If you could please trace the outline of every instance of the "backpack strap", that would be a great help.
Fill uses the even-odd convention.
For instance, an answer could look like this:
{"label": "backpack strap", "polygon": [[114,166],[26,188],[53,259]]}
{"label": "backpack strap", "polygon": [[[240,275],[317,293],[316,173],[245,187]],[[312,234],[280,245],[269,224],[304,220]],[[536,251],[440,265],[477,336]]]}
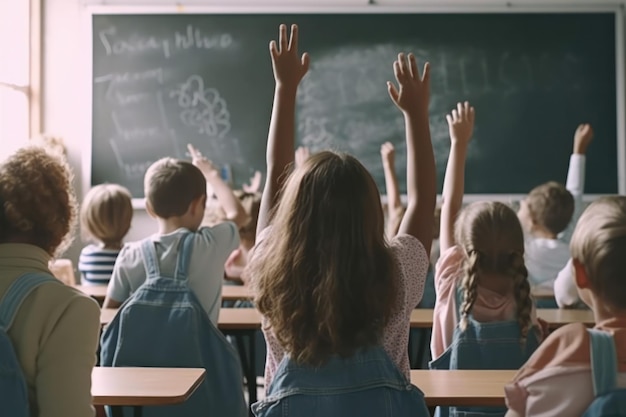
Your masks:
{"label": "backpack strap", "polygon": [[194,240],[195,233],[191,232],[187,234],[181,240],[179,248],[175,273],[175,279],[180,280],[185,280],[188,278],[188,274],[190,261]]}
{"label": "backpack strap", "polygon": [[0,330],[8,331],[12,324],[21,305],[28,295],[40,285],[49,282],[56,282],[63,285],[62,282],[50,275],[42,273],[28,273],[22,275],[14,281],[0,301]]}
{"label": "backpack strap", "polygon": [[613,337],[610,333],[604,331],[593,329],[588,329],[590,339],[591,361],[594,395],[597,396],[603,395],[612,390],[617,386],[617,359],[615,345]]}
{"label": "backpack strap", "polygon": [[[176,263],[175,273],[173,278],[177,280],[184,281],[187,279],[191,252],[193,246],[194,232],[189,232],[183,236],[179,243],[178,253]],[[147,279],[155,279],[161,276],[160,268],[154,243],[151,239],[146,239],[141,244],[141,248],[144,264],[147,274]]]}

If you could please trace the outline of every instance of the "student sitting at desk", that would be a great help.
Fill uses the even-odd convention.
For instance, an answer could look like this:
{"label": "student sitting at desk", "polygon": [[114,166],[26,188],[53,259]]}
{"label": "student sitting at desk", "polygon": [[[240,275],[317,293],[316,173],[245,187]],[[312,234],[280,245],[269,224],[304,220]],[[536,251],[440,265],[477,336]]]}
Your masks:
{"label": "student sitting at desk", "polygon": [[[531,287],[546,287],[552,289],[556,278],[558,274],[566,264],[570,256],[568,245],[572,232],[583,209],[582,200],[584,189],[586,151],[593,137],[593,131],[590,125],[581,123],[575,131],[573,151],[570,160],[566,186],[553,181],[535,187],[521,203],[518,216],[525,231],[526,238],[525,249],[525,261],[528,271]],[[556,307],[554,300],[548,300],[548,303],[538,302],[538,307]]]}
{"label": "student sitting at desk", "polygon": [[[12,322],[0,323],[0,327],[9,326],[5,328],[25,379],[28,399],[19,409],[13,408],[14,402],[22,399],[13,392],[0,391],[0,416],[85,417],[94,415],[91,393],[91,371],[96,362],[96,354],[100,329],[99,319],[100,309],[95,301],[52,277],[48,267],[49,260],[69,246],[76,217],[77,205],[71,182],[71,174],[66,162],[59,157],[51,156],[41,149],[33,147],[19,150],[0,165],[0,291],[2,322],[12,306],[17,309]],[[4,356],[0,358],[3,390],[11,379],[10,361]],[[15,297],[9,300],[5,299],[10,290]],[[20,290],[30,290],[29,294],[20,294]],[[40,281],[40,286],[30,287]]]}
{"label": "student sitting at desk", "polygon": [[[497,202],[475,202],[461,210],[464,188],[465,159],[474,124],[474,109],[466,102],[458,105],[447,118],[450,132],[451,146],[443,187],[440,241],[441,256],[436,267],[435,283],[437,299],[434,311],[431,347],[433,360],[430,364],[431,369],[516,369],[528,359],[543,337],[536,318],[524,261],[524,239],[521,226],[514,211],[504,204]],[[437,415],[445,416],[463,412],[494,413],[485,415],[503,415],[505,410],[492,407],[476,408],[440,408]]]}
{"label": "student sitting at desk", "polygon": [[259,216],[257,244],[244,275],[256,288],[256,305],[264,317],[263,329],[268,345],[266,372],[267,398],[253,407],[257,416],[279,416],[287,407],[301,416],[387,415],[402,416],[426,416],[427,412],[421,393],[410,385],[407,345],[410,315],[422,294],[432,236],[432,223],[436,198],[434,157],[430,137],[428,113],[429,91],[429,68],[427,64],[421,77],[414,57],[401,54],[393,66],[400,90],[389,82],[388,91],[393,101],[402,112],[406,121],[408,206],[398,234],[387,244],[384,234],[384,221],[379,192],[372,177],[360,162],[352,156],[328,151],[318,152],[288,175],[294,156],[295,105],[298,85],[308,69],[308,56],[299,57],[297,50],[297,26],[293,26],[290,40],[285,26],[281,24],[279,45],[272,43],[270,48],[276,84],[267,148],[268,173]]}
{"label": "student sitting at desk", "polygon": [[[594,390],[601,388],[596,382],[594,373],[600,372],[602,377],[617,384],[605,388],[611,389],[626,387],[626,280],[626,197],[606,197],[593,202],[582,215],[574,232],[570,245],[575,274],[574,278],[581,298],[593,311],[596,323],[595,329],[611,339],[616,355],[609,351],[592,353],[591,344],[592,335],[582,323],[573,323],[562,327],[552,333],[519,371],[511,384],[505,388],[508,410],[507,417],[536,416],[548,417],[579,416],[588,408],[594,399]],[[613,363],[611,368],[597,367],[601,358]],[[605,415],[595,412],[589,416]]]}

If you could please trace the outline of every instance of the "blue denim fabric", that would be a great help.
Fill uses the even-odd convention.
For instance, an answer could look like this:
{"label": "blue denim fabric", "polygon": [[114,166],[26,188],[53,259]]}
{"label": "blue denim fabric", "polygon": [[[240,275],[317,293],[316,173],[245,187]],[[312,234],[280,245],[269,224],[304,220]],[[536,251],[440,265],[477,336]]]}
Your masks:
{"label": "blue denim fabric", "polygon": [[[461,330],[459,326],[455,329],[452,343],[444,353],[429,364],[430,369],[456,370],[461,369],[484,369],[491,370],[518,369],[526,362],[539,345],[539,339],[540,329],[533,327],[529,330],[525,345],[520,345],[521,330],[519,325],[516,321],[494,322],[481,323],[475,320],[470,313],[466,330]],[[439,417],[493,417],[498,416],[503,417],[507,411],[505,407],[438,407],[435,415]],[[457,292],[457,310],[460,305],[461,293]]]}
{"label": "blue denim fabric", "polygon": [[594,329],[588,329],[590,340],[592,373],[594,393],[595,398],[585,412],[582,417],[626,417],[626,389],[621,389],[617,387],[618,362],[613,335],[605,331]]}
{"label": "blue denim fabric", "polygon": [[410,383],[398,369],[381,347],[373,347],[358,352],[349,358],[332,357],[325,365],[319,368],[298,365],[287,356],[282,360],[270,385],[265,399],[254,404],[252,408],[256,417],[285,417],[289,416],[308,417],[334,417],[357,416],[396,417],[424,417],[429,416],[421,391]]}
{"label": "blue denim fabric", "polygon": [[[118,313],[103,333],[101,341],[101,366],[182,367],[206,368],[206,378],[187,401],[180,405],[144,407],[143,417],[172,416],[180,417],[213,416],[246,417],[247,409],[243,395],[243,380],[241,366],[236,352],[211,322],[206,312],[188,285],[187,271],[193,238],[190,234],[182,239],[174,278],[161,276],[153,243],[148,240],[143,242],[142,249],[147,275],[145,283],[121,306]],[[126,408],[123,415],[130,416],[132,411]]]}

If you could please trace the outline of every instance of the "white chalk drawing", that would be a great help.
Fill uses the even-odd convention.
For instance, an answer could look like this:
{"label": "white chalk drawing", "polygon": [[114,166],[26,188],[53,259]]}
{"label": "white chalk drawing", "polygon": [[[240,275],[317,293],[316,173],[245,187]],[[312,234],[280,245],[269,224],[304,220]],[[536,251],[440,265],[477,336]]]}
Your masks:
{"label": "white chalk drawing", "polygon": [[186,81],[170,92],[169,96],[176,99],[179,107],[181,108],[180,117],[183,124],[189,127],[196,129],[198,133],[206,135],[210,137],[224,138],[231,128],[230,117],[226,102],[220,95],[217,89],[213,88],[205,88],[204,80],[198,75],[192,75]]}

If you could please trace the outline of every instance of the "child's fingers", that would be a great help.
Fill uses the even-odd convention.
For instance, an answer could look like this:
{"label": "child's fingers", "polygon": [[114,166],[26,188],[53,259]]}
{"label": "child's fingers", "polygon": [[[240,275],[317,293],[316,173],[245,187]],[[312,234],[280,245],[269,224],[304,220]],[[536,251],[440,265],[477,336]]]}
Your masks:
{"label": "child's fingers", "polygon": [[460,102],[458,102],[457,105],[457,110],[459,118],[460,118],[464,119],[465,114],[463,104]]}
{"label": "child's fingers", "polygon": [[305,52],[302,56],[301,60],[303,72],[305,73],[307,72],[309,68],[310,60],[309,54]]}
{"label": "child's fingers", "polygon": [[424,65],[424,66],[421,79],[422,83],[428,84],[430,80],[430,63],[428,62],[427,61]]}
{"label": "child's fingers", "polygon": [[449,114],[447,114],[446,117],[447,122],[449,126],[452,126],[454,122],[453,117]]}
{"label": "child's fingers", "polygon": [[285,24],[281,24],[279,28],[279,41],[280,47],[279,52],[283,52],[287,50],[288,46],[288,44],[287,29]]}
{"label": "child's fingers", "polygon": [[451,113],[452,113],[452,118],[454,122],[458,121],[459,119],[459,115],[457,111],[457,109],[453,109]]}
{"label": "child's fingers", "polygon": [[407,65],[407,61],[405,56],[404,53],[400,53],[399,52],[398,57],[400,72],[402,76],[407,76],[411,73]]}
{"label": "child's fingers", "polygon": [[269,45],[270,52],[273,58],[277,58],[276,57],[278,54],[278,49],[277,44],[275,40],[272,40]]}
{"label": "child's fingers", "polygon": [[297,51],[298,41],[298,28],[296,24],[292,24],[291,27],[291,33],[288,46],[288,50],[291,51]]}
{"label": "child's fingers", "polygon": [[[397,104],[399,95],[398,91],[395,86],[394,84],[389,81],[387,83],[388,91],[389,95],[393,102]],[[397,62],[395,63],[394,64],[394,74],[395,72]],[[398,78],[397,74],[395,78]]]}
{"label": "child's fingers", "polygon": [[415,79],[420,79],[419,74],[417,66],[416,59],[413,53],[409,53],[408,58],[409,58],[410,72],[411,77]]}
{"label": "child's fingers", "polygon": [[473,125],[475,118],[475,111],[474,107],[469,106],[469,119]]}
{"label": "child's fingers", "polygon": [[187,148],[192,158],[192,159],[196,159],[200,157],[201,155],[199,151],[191,144],[187,144]]}

